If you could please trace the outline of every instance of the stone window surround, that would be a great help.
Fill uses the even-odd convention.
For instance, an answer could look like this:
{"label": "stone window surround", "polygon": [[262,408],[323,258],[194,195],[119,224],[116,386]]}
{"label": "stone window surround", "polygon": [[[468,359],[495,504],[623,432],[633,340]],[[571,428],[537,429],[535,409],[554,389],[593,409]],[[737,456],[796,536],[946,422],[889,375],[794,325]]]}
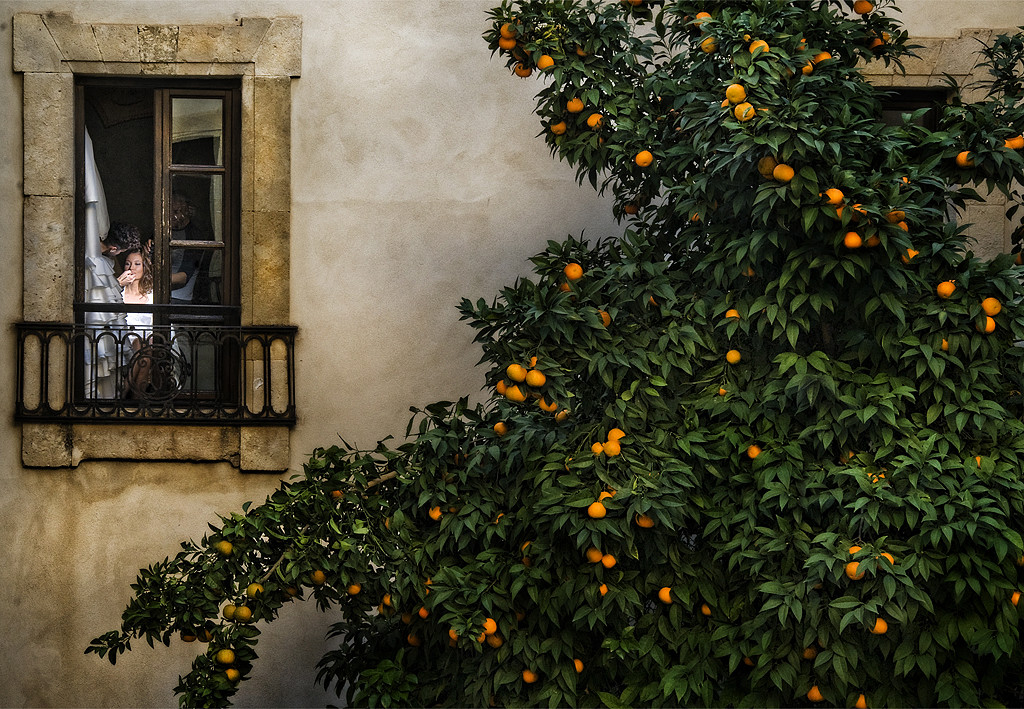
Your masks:
{"label": "stone window surround", "polygon": [[[871,62],[864,67],[866,77],[875,85],[908,88],[927,87],[947,89],[946,75],[954,77],[963,89],[962,95],[965,103],[983,99],[987,94],[983,88],[969,86],[975,82],[988,77],[987,70],[978,64],[984,59],[979,49],[1000,34],[1016,34],[1020,30],[1012,27],[1007,29],[989,28],[963,28],[956,37],[910,37],[910,44],[919,45],[915,52],[918,56],[904,58],[905,75],[879,61]],[[966,233],[977,241],[972,248],[980,258],[992,258],[1001,253],[1009,253],[1012,245],[1010,238],[1015,225],[1004,216],[1008,206],[1005,196],[997,190],[987,195],[984,203],[969,203],[961,221],[972,224]]]}
{"label": "stone window surround", "polygon": [[[240,223],[241,323],[249,326],[290,323],[289,297],[291,82],[301,74],[301,19],[296,17],[246,18],[227,24],[187,25],[148,25],[77,22],[67,13],[17,13],[13,17],[14,71],[23,74],[24,199],[23,204],[23,321],[66,322],[73,321],[75,216],[75,75],[167,77],[238,77],[241,81],[241,218]],[[22,423],[22,462],[26,467],[71,468],[88,459],[124,459],[123,450],[134,450],[134,460],[227,461],[244,471],[286,471],[290,462],[290,429],[284,426],[264,426]],[[55,274],[41,284],[36,274]]]}

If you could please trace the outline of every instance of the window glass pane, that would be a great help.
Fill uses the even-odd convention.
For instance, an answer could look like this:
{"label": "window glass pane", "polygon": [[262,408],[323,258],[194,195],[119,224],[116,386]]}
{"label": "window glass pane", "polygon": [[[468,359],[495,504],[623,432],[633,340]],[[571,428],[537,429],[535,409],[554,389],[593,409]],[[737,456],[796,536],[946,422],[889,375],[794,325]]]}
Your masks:
{"label": "window glass pane", "polygon": [[177,164],[206,165],[223,165],[223,133],[222,129],[223,101],[219,98],[172,98],[172,163]]}
{"label": "window glass pane", "polygon": [[[171,242],[168,264],[170,276],[171,304],[220,304],[224,302],[222,295],[223,239],[223,178],[219,175],[177,175],[172,178],[171,223]],[[201,246],[189,247],[181,242],[208,242]]]}

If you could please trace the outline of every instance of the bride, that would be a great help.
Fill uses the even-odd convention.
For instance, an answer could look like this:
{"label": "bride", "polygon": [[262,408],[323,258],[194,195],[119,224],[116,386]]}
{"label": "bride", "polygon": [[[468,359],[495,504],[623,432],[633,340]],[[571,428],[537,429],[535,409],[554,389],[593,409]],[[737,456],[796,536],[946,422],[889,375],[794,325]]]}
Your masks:
{"label": "bride", "polygon": [[[148,256],[139,248],[132,248],[125,253],[124,271],[116,280],[122,288],[122,301],[128,305],[153,305],[153,278]],[[127,341],[133,355],[152,340],[153,312],[129,312],[125,318],[131,331]],[[126,394],[143,392],[150,383],[151,357],[144,355],[137,358],[127,378]]]}

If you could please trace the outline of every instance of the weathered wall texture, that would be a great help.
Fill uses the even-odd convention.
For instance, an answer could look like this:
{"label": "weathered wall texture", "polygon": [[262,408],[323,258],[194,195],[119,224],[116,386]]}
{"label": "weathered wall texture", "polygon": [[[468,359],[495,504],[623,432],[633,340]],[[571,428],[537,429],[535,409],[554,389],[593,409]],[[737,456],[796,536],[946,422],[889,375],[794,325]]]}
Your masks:
{"label": "weathered wall texture", "polygon": [[[297,354],[299,422],[290,436],[293,471],[314,447],[336,443],[338,434],[364,445],[404,430],[409,405],[478,392],[482,382],[471,330],[459,321],[454,306],[461,297],[488,297],[529,269],[525,259],[551,240],[582,231],[593,237],[616,233],[608,202],[575,185],[571,168],[551,160],[531,111],[537,80],[512,79],[480,40],[490,0],[334,0],[330,1],[192,0],[0,1],[0,213],[6,258],[0,259],[0,353],[14,354],[12,323],[22,318],[22,76],[11,71],[11,18],[15,12],[70,12],[79,21],[162,24],[228,23],[243,17],[302,16],[302,76],[292,84],[290,313],[301,334]],[[227,464],[88,461],[73,469],[43,470],[22,468],[20,429],[11,422],[14,378],[9,359],[0,378],[0,526],[4,533],[0,564],[0,671],[0,706],[172,706],[176,677],[187,670],[195,646],[144,647],[121,659],[116,667],[81,652],[90,638],[116,625],[137,568],[176,552],[179,540],[203,535],[206,523],[250,500],[260,501],[277,484],[277,477],[240,474]],[[313,664],[322,651],[325,620],[309,604],[294,608],[264,636],[258,670],[237,699],[241,706],[320,706],[334,700],[312,686]],[[1010,27],[1024,23],[1024,3],[1014,0],[964,4],[960,0],[902,0],[912,32],[922,37],[954,37],[965,27]],[[52,256],[61,272],[47,277],[71,278],[70,254]],[[111,434],[111,458],[119,458],[122,442]]]}

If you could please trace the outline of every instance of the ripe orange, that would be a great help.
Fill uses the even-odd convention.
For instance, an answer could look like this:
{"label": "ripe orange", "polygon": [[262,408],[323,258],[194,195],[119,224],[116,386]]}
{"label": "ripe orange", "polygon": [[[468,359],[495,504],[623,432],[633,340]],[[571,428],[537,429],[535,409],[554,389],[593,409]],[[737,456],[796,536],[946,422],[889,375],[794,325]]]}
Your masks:
{"label": "ripe orange", "polygon": [[620,455],[621,451],[621,444],[616,440],[610,440],[602,443],[602,449],[604,454],[610,457],[614,457]]}
{"label": "ripe orange", "polygon": [[724,396],[728,393],[726,389],[720,387],[719,391],[718,392],[720,396]]}
{"label": "ripe orange", "polygon": [[455,628],[451,627],[448,632],[449,637],[453,641],[457,641],[459,636]]}
{"label": "ripe orange", "polygon": [[671,592],[671,587],[662,587],[658,593],[658,597],[660,601],[667,605],[672,603]]}
{"label": "ripe orange", "polygon": [[589,547],[585,554],[587,560],[591,563],[600,563],[603,556],[603,554],[600,550],[595,547]]}
{"label": "ripe orange", "polygon": [[605,554],[602,558],[601,562],[604,567],[609,569],[615,566],[617,562],[616,558],[610,554]]}
{"label": "ripe orange", "polygon": [[975,164],[972,154],[968,151],[962,151],[956,156],[955,160],[957,167],[966,168],[973,167]]}
{"label": "ripe orange", "polygon": [[861,693],[856,701],[855,705],[856,709],[867,709],[868,705],[867,704],[865,694]]}
{"label": "ripe orange", "polygon": [[757,164],[758,172],[766,179],[772,179],[774,169],[778,163],[772,156],[761,157]]}
{"label": "ripe orange", "polygon": [[326,574],[321,570],[314,570],[310,575],[310,580],[312,584],[318,586],[323,585],[326,581]]}
{"label": "ripe orange", "polygon": [[533,369],[527,372],[525,379],[526,385],[536,388],[542,387],[546,382],[546,374],[545,376],[541,370]]}
{"label": "ripe orange", "polygon": [[881,635],[886,633],[888,628],[887,622],[882,618],[878,617],[870,632],[873,634]]}
{"label": "ripe orange", "polygon": [[711,616],[712,612],[710,606],[704,602],[701,606],[700,610],[703,615],[707,616]]}
{"label": "ripe orange", "polygon": [[733,104],[738,104],[744,102],[747,96],[744,86],[738,83],[734,83],[727,87],[725,94],[728,101]]}
{"label": "ripe orange", "polygon": [[556,422],[562,422],[566,420],[569,416],[569,410],[563,409],[556,414],[554,418]]}
{"label": "ripe orange", "polygon": [[225,648],[217,651],[215,655],[215,659],[217,663],[227,665],[233,664],[235,660],[235,654],[232,649]]}
{"label": "ripe orange", "polygon": [[889,223],[896,224],[900,222],[905,220],[906,214],[904,210],[892,210],[886,214],[886,218]]}
{"label": "ripe orange", "polygon": [[861,15],[870,13],[874,8],[873,3],[868,0],[856,0],[853,5],[853,11]]}
{"label": "ripe orange", "polygon": [[879,557],[884,558],[889,562],[890,565],[895,565],[895,560],[892,554],[887,552],[883,552]]}
{"label": "ripe orange", "polygon": [[843,192],[836,188],[830,188],[825,191],[824,195],[827,201],[827,204],[833,205],[837,205],[841,204],[845,196]]}
{"label": "ripe orange", "polygon": [[537,62],[537,68],[542,71],[545,71],[550,68],[554,67],[554,61],[552,57],[545,54],[540,57]]}
{"label": "ripe orange", "polygon": [[1018,605],[1021,595],[1021,591],[1014,591],[1011,595],[1011,602],[1015,607]]}
{"label": "ripe orange", "polygon": [[773,178],[779,182],[788,183],[795,177],[795,171],[791,166],[784,164],[778,164],[773,171]]}
{"label": "ripe orange", "polygon": [[994,332],[996,325],[995,320],[989,316],[985,316],[985,324],[983,328],[979,326],[977,328],[981,333],[988,334]]}
{"label": "ripe orange", "polygon": [[820,690],[817,685],[813,685],[807,693],[807,697],[809,701],[816,702],[820,702],[824,700],[824,698]]}
{"label": "ripe orange", "polygon": [[801,69],[802,74],[807,75],[811,74],[814,70],[814,64],[812,61],[808,61]]}
{"label": "ripe orange", "polygon": [[855,561],[851,561],[846,564],[845,569],[845,575],[852,580],[859,580],[863,578],[866,572],[858,571],[859,567],[859,562]]}
{"label": "ripe orange", "polygon": [[707,37],[701,41],[700,46],[701,50],[706,53],[712,53],[716,51],[717,47],[716,41],[714,37]]}
{"label": "ripe orange", "polygon": [[597,130],[601,126],[603,119],[602,113],[592,113],[587,119],[587,125],[592,129]]}
{"label": "ripe orange", "polygon": [[581,660],[577,658],[573,660],[574,667],[577,673],[581,673],[583,671],[584,665]]}
{"label": "ripe orange", "polygon": [[1018,135],[1018,136],[1005,140],[1005,148],[1010,149],[1017,150],[1024,149],[1024,135]]}
{"label": "ripe orange", "polygon": [[499,30],[500,36],[504,38],[513,38],[517,36],[517,31],[515,26],[511,23],[504,23]]}
{"label": "ripe orange", "polygon": [[607,328],[612,322],[611,316],[604,310],[598,311],[600,319],[601,319],[603,326]]}
{"label": "ripe orange", "polygon": [[853,249],[860,248],[862,245],[862,239],[858,233],[850,231],[844,237],[843,243],[846,248]]}
{"label": "ripe orange", "polygon": [[756,40],[749,45],[749,52],[754,55],[757,55],[759,53],[767,53],[771,51],[767,42],[763,40]]}
{"label": "ripe orange", "polygon": [[997,316],[1001,311],[1001,304],[995,297],[987,297],[981,303],[983,311],[989,316]]}
{"label": "ripe orange", "polygon": [[612,441],[618,441],[627,435],[622,429],[615,427],[610,430],[607,435],[607,440]]}
{"label": "ripe orange", "polygon": [[608,588],[606,584],[602,583],[599,588],[599,592],[601,596],[605,596],[608,592]]}
{"label": "ripe orange", "polygon": [[725,318],[734,318],[739,319],[740,315],[737,309],[730,309],[725,312]]}
{"label": "ripe orange", "polygon": [[496,621],[492,618],[489,617],[484,620],[483,629],[484,633],[488,635],[492,635],[497,632],[498,628]]}
{"label": "ripe orange", "polygon": [[531,684],[537,681],[538,675],[534,672],[528,669],[524,669],[522,672],[522,676],[524,683]]}
{"label": "ripe orange", "polygon": [[751,444],[746,450],[746,454],[750,459],[754,459],[760,455],[762,451],[760,447],[755,444]]}
{"label": "ripe orange", "polygon": [[948,341],[944,338],[943,338],[940,346],[943,351],[947,351],[949,350],[949,346]]}
{"label": "ripe orange", "polygon": [[502,49],[508,51],[515,48],[517,45],[517,41],[513,38],[507,38],[503,37],[498,39],[498,46]]}
{"label": "ripe orange", "polygon": [[497,634],[487,635],[485,638],[487,645],[495,649],[501,647],[504,643],[503,639]]}
{"label": "ripe orange", "polygon": [[601,455],[604,451],[603,444],[599,442],[595,442],[591,447],[591,449],[594,455]]}
{"label": "ripe orange", "polygon": [[937,286],[936,291],[939,297],[946,299],[950,298],[954,292],[956,287],[954,281],[950,280],[941,283]]}
{"label": "ripe orange", "polygon": [[756,111],[752,105],[748,102],[744,102],[735,106],[733,113],[735,117],[738,121],[745,122],[753,119],[756,115]]}
{"label": "ripe orange", "polygon": [[216,550],[223,556],[230,556],[233,550],[233,545],[229,542],[225,540],[221,540],[214,545]]}
{"label": "ripe orange", "polygon": [[514,385],[506,389],[505,397],[509,400],[518,403],[523,403],[526,399],[526,395],[522,392],[518,386]]}
{"label": "ripe orange", "polygon": [[418,609],[417,614],[421,619],[425,619],[429,616],[429,612],[426,608],[422,606]]}
{"label": "ripe orange", "polygon": [[713,18],[711,14],[705,11],[696,13],[693,23],[694,25],[698,26],[702,25],[705,20]]}
{"label": "ripe orange", "polygon": [[525,381],[527,374],[527,369],[516,363],[512,363],[506,369],[506,373],[511,380],[515,382],[521,382]]}
{"label": "ripe orange", "polygon": [[652,528],[655,524],[653,518],[646,514],[641,514],[636,517],[636,523],[639,527],[644,528]]}
{"label": "ripe orange", "polygon": [[564,120],[559,122],[551,125],[548,129],[555,135],[562,135],[567,131],[567,125]]}
{"label": "ripe orange", "polygon": [[438,521],[442,518],[442,514],[440,506],[435,506],[428,509],[428,514],[433,521]]}
{"label": "ripe orange", "polygon": [[634,158],[635,163],[642,168],[650,166],[653,162],[653,154],[647,150],[642,150]]}
{"label": "ripe orange", "polygon": [[241,675],[240,671],[234,668],[228,668],[225,672],[225,677],[231,682],[237,682]]}
{"label": "ripe orange", "polygon": [[615,497],[615,491],[602,491],[599,495],[599,500],[603,500],[609,498]]}
{"label": "ripe orange", "polygon": [[246,593],[247,597],[251,598],[255,598],[264,591],[264,587],[260,584],[255,582],[250,584],[246,589]]}
{"label": "ripe orange", "polygon": [[498,421],[494,426],[493,429],[498,436],[502,436],[506,435],[508,431],[508,427],[506,423]]}
{"label": "ripe orange", "polygon": [[514,67],[513,72],[518,76],[524,78],[529,77],[532,73],[532,68],[520,62]]}
{"label": "ripe orange", "polygon": [[813,660],[817,656],[818,652],[814,646],[805,648],[802,652],[802,658],[809,660]]}
{"label": "ripe orange", "polygon": [[422,643],[421,639],[415,633],[411,633],[407,635],[407,641],[409,645],[415,647],[419,647]]}
{"label": "ripe orange", "polygon": [[736,364],[740,362],[742,358],[741,354],[738,350],[732,349],[726,353],[726,361],[730,364]]}
{"label": "ripe orange", "polygon": [[816,54],[812,57],[813,64],[818,64],[828,60],[832,59],[831,53],[827,51],[823,51]]}
{"label": "ripe orange", "polygon": [[582,111],[584,107],[584,101],[578,98],[572,98],[567,102],[566,106],[566,110],[570,113],[578,113]]}
{"label": "ripe orange", "polygon": [[608,511],[601,501],[595,501],[588,506],[587,510],[588,516],[594,519],[601,519],[605,517]]}
{"label": "ripe orange", "polygon": [[353,596],[358,595],[361,591],[361,584],[354,583],[347,586],[347,594]]}
{"label": "ripe orange", "polygon": [[901,259],[904,264],[909,264],[910,261],[920,253],[919,251],[911,248],[908,248],[905,254],[901,255]]}
{"label": "ripe orange", "polygon": [[549,402],[542,396],[538,401],[538,406],[544,411],[550,413],[555,412],[558,408],[557,402]]}

